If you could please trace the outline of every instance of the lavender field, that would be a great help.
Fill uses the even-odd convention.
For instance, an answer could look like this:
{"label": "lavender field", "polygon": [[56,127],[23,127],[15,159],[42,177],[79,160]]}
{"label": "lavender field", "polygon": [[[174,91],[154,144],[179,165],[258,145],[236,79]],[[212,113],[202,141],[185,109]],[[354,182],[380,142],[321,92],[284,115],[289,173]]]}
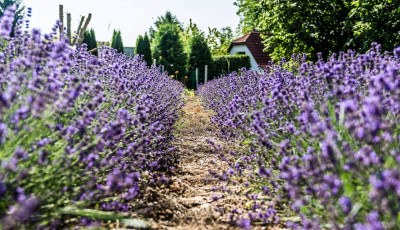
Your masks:
{"label": "lavender field", "polygon": [[331,55],[327,60],[319,52],[317,61],[307,60],[307,55],[293,55],[291,59],[272,62],[261,72],[246,69],[217,77],[200,85],[196,91],[185,90],[185,85],[161,70],[160,66],[147,64],[140,55],[128,56],[104,45],[97,48],[98,56],[88,50],[87,44],[71,46],[67,38],[58,35],[58,26],[54,27],[52,33],[46,34],[37,29],[23,30],[21,21],[12,31],[16,7],[8,7],[0,22],[0,229],[314,229],[367,230],[400,229],[400,64],[400,46],[391,52],[383,51],[380,44],[373,42],[369,51],[360,54],[350,50]]}
{"label": "lavender field", "polygon": [[[238,153],[229,161],[231,168],[218,177],[228,181],[228,185],[235,184],[244,177],[248,179],[243,185],[250,188],[241,196],[252,197],[254,201],[248,210],[231,210],[232,218],[237,218],[238,223],[246,227],[253,223],[277,224],[282,210],[299,216],[302,221],[286,221],[286,227],[296,229],[399,229],[400,174],[399,165],[400,161],[399,144],[400,80],[399,70],[400,58],[400,48],[394,49],[393,53],[382,52],[379,44],[373,43],[371,49],[365,54],[357,54],[351,50],[332,55],[326,62],[321,58],[316,62],[307,62],[306,56],[294,55],[291,60],[273,64],[261,75],[244,70],[242,76],[235,73],[207,83],[198,90],[206,107],[216,112],[212,120],[220,129],[220,133],[229,140],[235,140],[249,145],[248,151]],[[265,202],[259,197],[259,192],[271,199]]]}

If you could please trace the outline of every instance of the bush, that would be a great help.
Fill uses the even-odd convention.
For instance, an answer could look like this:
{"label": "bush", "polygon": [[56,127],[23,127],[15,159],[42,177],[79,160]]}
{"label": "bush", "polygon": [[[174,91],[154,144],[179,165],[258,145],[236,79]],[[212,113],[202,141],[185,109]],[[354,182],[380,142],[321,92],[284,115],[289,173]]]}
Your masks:
{"label": "bush", "polygon": [[213,57],[213,65],[209,74],[210,78],[209,77],[210,80],[214,78],[215,77],[222,75],[226,75],[234,71],[239,72],[243,67],[249,70],[251,66],[250,61],[250,56],[246,55],[224,55],[222,56],[217,56]]}

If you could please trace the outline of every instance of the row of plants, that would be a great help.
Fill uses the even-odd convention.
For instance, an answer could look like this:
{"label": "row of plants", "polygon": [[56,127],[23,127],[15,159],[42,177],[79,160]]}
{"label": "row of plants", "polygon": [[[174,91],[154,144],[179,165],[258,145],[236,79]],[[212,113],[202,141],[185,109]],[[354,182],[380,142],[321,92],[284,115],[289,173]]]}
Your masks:
{"label": "row of plants", "polygon": [[34,29],[30,32],[23,32],[20,26],[16,27],[14,37],[10,37],[16,7],[11,7],[6,10],[0,22],[1,53],[0,58],[0,222],[2,229],[13,229],[17,228],[54,229],[66,228],[71,225],[90,225],[97,220],[80,217],[96,217],[116,220],[119,217],[95,211],[114,211],[123,212],[130,211],[132,202],[140,198],[144,189],[148,186],[163,184],[167,181],[164,174],[174,163],[174,158],[169,154],[173,148],[170,143],[182,101],[183,85],[155,68],[148,68],[146,63],[136,58],[127,57],[113,49],[104,46],[99,48],[97,57],[88,52],[86,46],[74,48],[68,45],[65,40],[57,38],[57,25],[49,35]]}
{"label": "row of plants", "polygon": [[[308,62],[305,55],[293,55],[291,61],[283,60],[277,64],[272,65],[262,74],[244,70],[241,76],[234,73],[201,86],[198,91],[206,107],[216,112],[211,120],[221,128],[221,134],[228,139],[250,146],[247,151],[234,153],[222,158],[228,161],[231,167],[227,172],[212,175],[226,182],[226,187],[214,190],[251,199],[251,205],[241,209],[223,210],[230,213],[230,219],[243,228],[250,228],[251,224],[275,224],[286,219],[286,226],[295,229],[400,229],[400,223],[400,155],[399,151],[400,77],[400,48],[396,48],[393,53],[382,52],[381,45],[374,43],[368,53],[358,54],[351,50],[334,54],[326,62],[319,53],[317,62]],[[232,190],[231,187],[241,183],[243,190]],[[282,218],[286,215],[300,216],[299,221],[294,218]]]}

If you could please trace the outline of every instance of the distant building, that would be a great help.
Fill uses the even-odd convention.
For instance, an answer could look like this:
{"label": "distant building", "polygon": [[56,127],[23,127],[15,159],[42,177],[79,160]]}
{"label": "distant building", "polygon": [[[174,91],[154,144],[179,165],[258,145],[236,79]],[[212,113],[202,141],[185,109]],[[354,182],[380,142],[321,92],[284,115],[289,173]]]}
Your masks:
{"label": "distant building", "polygon": [[131,53],[133,57],[135,54],[135,47],[124,47],[124,52],[128,57]]}
{"label": "distant building", "polygon": [[268,52],[264,52],[264,46],[262,43],[261,32],[257,31],[258,30],[254,30],[245,35],[233,41],[227,51],[232,55],[239,54],[245,54],[250,56],[251,64],[251,69],[261,72],[260,66],[263,70],[267,66],[269,61],[271,60]]}

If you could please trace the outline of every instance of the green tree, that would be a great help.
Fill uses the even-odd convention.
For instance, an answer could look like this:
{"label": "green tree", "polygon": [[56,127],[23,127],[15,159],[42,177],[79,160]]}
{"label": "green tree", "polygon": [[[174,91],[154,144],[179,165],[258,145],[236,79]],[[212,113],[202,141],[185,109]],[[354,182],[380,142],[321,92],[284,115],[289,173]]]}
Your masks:
{"label": "green tree", "polygon": [[118,53],[122,53],[124,52],[123,49],[123,44],[122,40],[121,33],[118,29],[118,31],[114,30],[112,39],[111,48],[116,49]]}
{"label": "green tree", "polygon": [[392,51],[394,47],[400,46],[400,1],[398,0],[379,1],[363,0],[356,0],[351,2],[351,10],[349,16],[350,19],[357,22],[353,24],[353,37],[349,40],[348,45],[352,47],[356,47],[358,52],[365,52],[369,49],[372,42],[377,42],[381,44],[383,50]]}
{"label": "green tree", "polygon": [[210,47],[212,55],[216,56],[221,55],[226,55],[231,42],[233,39],[233,33],[231,27],[224,27],[220,30],[219,30],[215,28],[209,28],[209,32],[207,36],[207,41]]}
{"label": "green tree", "polygon": [[136,41],[135,54],[135,55],[140,54],[138,55],[142,55],[144,54],[144,50],[143,47],[144,49],[143,42],[143,36],[141,35],[140,34]]}
{"label": "green tree", "polygon": [[146,32],[145,35],[143,39],[143,44],[144,50],[143,54],[144,56],[144,60],[149,64],[147,65],[151,65],[152,61],[153,61],[152,58],[151,48],[149,36],[148,36]]}
{"label": "green tree", "polygon": [[236,0],[234,3],[238,8],[237,14],[240,18],[240,20],[238,28],[238,32],[242,34],[245,34],[252,31],[254,29],[258,29],[259,25],[262,20],[261,14],[262,16],[263,10],[261,6],[262,2],[263,1],[255,0]]}
{"label": "green tree", "polygon": [[236,0],[235,5],[239,6],[238,14],[241,18],[240,25],[243,33],[247,32],[253,27],[264,33],[272,33],[274,36],[265,36],[265,45],[275,62],[283,57],[289,58],[294,53],[307,53],[312,60],[317,59],[317,53],[321,51],[325,58],[333,53],[348,49],[353,49],[359,52],[364,52],[369,49],[371,42],[377,41],[382,44],[382,49],[391,51],[400,44],[400,0],[379,1],[363,0],[311,0],[307,1],[293,0],[266,0],[262,1],[254,0]]}
{"label": "green tree", "polygon": [[12,5],[16,5],[17,7],[14,18],[12,31],[10,35],[11,35],[12,38],[14,35],[15,27],[17,24],[18,20],[23,19],[24,15],[25,6],[23,5],[22,4],[22,0],[1,0],[0,3],[0,17],[2,17],[6,8],[12,6]]}
{"label": "green tree", "polygon": [[177,19],[176,15],[173,15],[170,11],[166,11],[165,15],[161,16],[160,15],[154,23],[155,29],[152,27],[149,28],[149,34],[151,39],[155,39],[155,35],[160,26],[166,24],[173,24],[177,25],[180,30],[182,31],[184,30],[182,22],[181,22]]}
{"label": "green tree", "polygon": [[152,59],[150,43],[147,33],[146,32],[144,37],[140,35],[136,43],[135,54],[143,55],[143,60],[150,66],[152,63]]}
{"label": "green tree", "polygon": [[[84,43],[88,46],[87,47],[88,51],[90,51],[97,48],[98,47],[97,44],[95,33],[94,29],[89,30],[91,31],[85,31],[83,42]],[[97,56],[98,55],[98,51],[96,50],[92,52],[94,53],[93,54]]]}
{"label": "green tree", "polygon": [[164,65],[165,69],[169,74],[173,75],[177,70],[179,76],[181,80],[186,73],[187,56],[184,51],[184,47],[180,35],[180,30],[176,24],[167,23],[160,26],[156,34],[153,42],[152,55],[157,61],[157,65],[158,64]]}
{"label": "green tree", "polygon": [[193,36],[191,40],[190,41],[190,48],[189,59],[188,64],[189,70],[194,70],[197,68],[202,69],[206,65],[208,65],[211,70],[212,62],[212,56],[206,40],[203,34],[200,34]]}

